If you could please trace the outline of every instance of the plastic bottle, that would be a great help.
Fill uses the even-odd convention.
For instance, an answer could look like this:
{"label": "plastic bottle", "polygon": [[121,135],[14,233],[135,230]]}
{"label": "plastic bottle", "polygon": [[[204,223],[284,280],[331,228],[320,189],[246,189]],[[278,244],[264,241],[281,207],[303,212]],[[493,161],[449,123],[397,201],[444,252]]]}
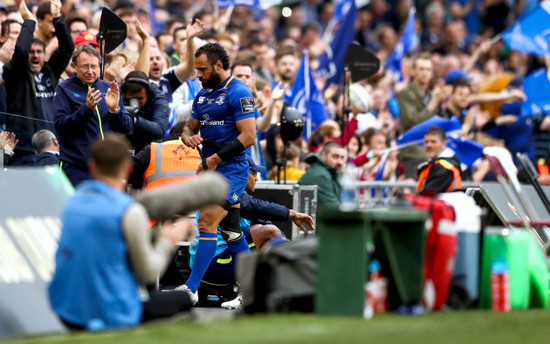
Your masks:
{"label": "plastic bottle", "polygon": [[510,312],[511,310],[510,284],[510,280],[508,264],[505,262],[497,262],[492,265],[491,274],[491,290],[492,312]]}
{"label": "plastic bottle", "polygon": [[340,211],[352,211],[358,209],[358,204],[356,182],[356,177],[355,168],[352,164],[348,164],[340,178]]}
{"label": "plastic bottle", "polygon": [[544,158],[540,158],[537,162],[537,166],[539,175],[545,177],[550,175],[550,167],[546,162]]}
{"label": "plastic bottle", "polygon": [[376,313],[382,313],[387,311],[388,307],[387,286],[387,282],[381,273],[380,265],[377,260],[372,260],[369,266],[370,274],[370,279],[367,285],[367,290],[368,298],[372,306],[372,310]]}

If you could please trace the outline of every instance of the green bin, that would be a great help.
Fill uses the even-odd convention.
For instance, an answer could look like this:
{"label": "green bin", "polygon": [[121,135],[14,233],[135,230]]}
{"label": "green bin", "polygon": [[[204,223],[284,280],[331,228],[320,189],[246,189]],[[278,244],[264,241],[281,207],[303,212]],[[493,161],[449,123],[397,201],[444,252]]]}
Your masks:
{"label": "green bin", "polygon": [[364,287],[366,280],[368,258],[366,250],[366,245],[368,237],[366,213],[357,211],[351,212],[342,212],[336,209],[325,209],[317,213],[317,235],[319,239],[318,256],[318,270],[315,303],[315,311],[320,314],[362,316],[364,307],[365,295]]}
{"label": "green bin", "polygon": [[380,261],[382,273],[388,280],[388,305],[390,310],[394,310],[401,305],[410,306],[421,302],[423,293],[422,288],[424,252],[426,233],[426,226],[427,212],[404,208],[390,208],[388,209],[374,209],[367,212],[372,224],[372,234],[374,238],[375,254]]}
{"label": "green bin", "polygon": [[481,275],[480,308],[491,309],[491,283],[490,278],[492,265],[496,262],[505,262],[509,265],[511,309],[527,309],[531,306],[540,307],[546,306],[548,299],[548,271],[542,253],[535,240],[532,233],[525,230],[494,227],[488,227],[484,235],[483,242]]}

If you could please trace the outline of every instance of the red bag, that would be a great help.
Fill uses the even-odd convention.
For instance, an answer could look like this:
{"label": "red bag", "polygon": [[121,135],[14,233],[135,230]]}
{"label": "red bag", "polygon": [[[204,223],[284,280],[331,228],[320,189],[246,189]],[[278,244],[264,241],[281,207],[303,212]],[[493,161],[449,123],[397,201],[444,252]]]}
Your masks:
{"label": "red bag", "polygon": [[455,218],[454,208],[441,200],[419,195],[412,194],[407,197],[413,204],[416,209],[425,210],[429,211],[431,216],[431,227],[428,232],[425,249],[424,270],[424,279],[423,277],[424,290],[423,301],[425,309],[430,310],[440,310],[445,304],[448,297],[454,271],[458,240],[456,231],[454,226]]}

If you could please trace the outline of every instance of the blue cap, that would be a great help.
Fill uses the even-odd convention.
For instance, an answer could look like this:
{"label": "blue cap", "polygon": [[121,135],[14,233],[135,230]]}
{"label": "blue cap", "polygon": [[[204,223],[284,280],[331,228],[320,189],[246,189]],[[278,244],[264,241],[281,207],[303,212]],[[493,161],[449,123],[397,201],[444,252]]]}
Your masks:
{"label": "blue cap", "polygon": [[261,173],[265,171],[267,169],[263,166],[257,165],[253,160],[251,156],[249,155],[247,155],[247,157],[249,165],[249,169],[253,171]]}
{"label": "blue cap", "polygon": [[460,79],[467,81],[471,81],[472,77],[465,72],[464,70],[460,69],[453,69],[449,71],[445,77],[445,80],[446,84],[451,84],[456,81]]}

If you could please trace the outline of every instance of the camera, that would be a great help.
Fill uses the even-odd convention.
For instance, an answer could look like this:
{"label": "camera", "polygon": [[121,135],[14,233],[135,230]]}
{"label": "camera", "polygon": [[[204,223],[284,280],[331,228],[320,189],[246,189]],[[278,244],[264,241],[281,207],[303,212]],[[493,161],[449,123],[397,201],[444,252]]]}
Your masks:
{"label": "camera", "polygon": [[129,97],[125,99],[124,105],[130,115],[134,117],[138,115],[139,109],[139,102],[137,98],[135,97]]}

